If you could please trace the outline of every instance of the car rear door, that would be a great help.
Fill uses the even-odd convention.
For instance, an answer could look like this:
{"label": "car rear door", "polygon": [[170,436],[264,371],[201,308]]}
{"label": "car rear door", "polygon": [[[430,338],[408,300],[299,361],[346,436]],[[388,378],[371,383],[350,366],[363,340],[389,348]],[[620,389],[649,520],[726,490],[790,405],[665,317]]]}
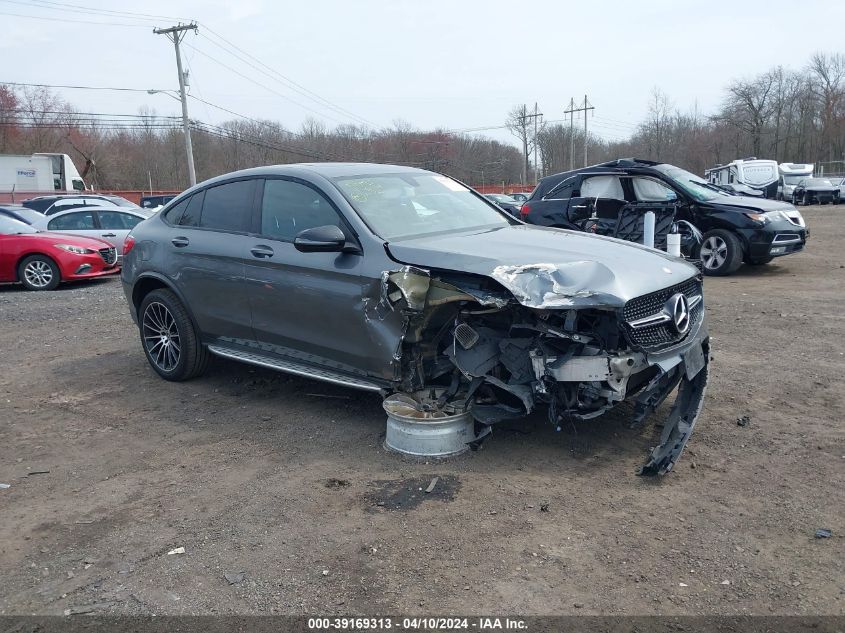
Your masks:
{"label": "car rear door", "polygon": [[250,235],[257,179],[238,179],[203,189],[168,211],[163,218],[169,226],[161,246],[164,272],[172,280],[198,325],[204,342],[214,342],[222,339],[231,344],[250,344],[253,340],[249,301],[244,282],[244,257],[256,239]]}
{"label": "car rear door", "polygon": [[246,259],[246,283],[249,293],[255,337],[265,352],[354,374],[377,373],[363,314],[361,269],[362,255],[355,253],[321,252],[299,252],[294,245],[294,237],[305,229],[329,225],[339,226],[348,236],[352,234],[341,213],[325,194],[312,184],[295,178],[268,178],[264,183],[259,210],[259,237],[253,238]]}
{"label": "car rear door", "polygon": [[123,242],[131,229],[145,218],[143,218],[134,214],[117,210],[113,211],[107,211],[99,210],[94,213],[98,222],[99,229],[96,236],[109,242],[115,246],[118,256],[122,257]]}

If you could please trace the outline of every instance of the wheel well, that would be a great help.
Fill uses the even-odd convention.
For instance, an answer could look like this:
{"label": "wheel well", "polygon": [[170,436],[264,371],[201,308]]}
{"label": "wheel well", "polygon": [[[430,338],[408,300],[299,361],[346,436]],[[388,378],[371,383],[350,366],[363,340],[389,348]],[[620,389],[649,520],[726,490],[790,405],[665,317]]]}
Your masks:
{"label": "wheel well", "polygon": [[133,288],[132,300],[136,311],[140,308],[140,305],[146,295],[157,289],[169,289],[168,285],[159,279],[152,277],[145,277],[138,281]]}
{"label": "wheel well", "polygon": [[52,262],[56,267],[59,271],[59,275],[61,279],[61,269],[55,259],[44,253],[38,252],[30,252],[20,257],[15,264],[14,269],[15,281],[20,281],[19,270],[21,263],[28,258],[32,256],[40,256]]}

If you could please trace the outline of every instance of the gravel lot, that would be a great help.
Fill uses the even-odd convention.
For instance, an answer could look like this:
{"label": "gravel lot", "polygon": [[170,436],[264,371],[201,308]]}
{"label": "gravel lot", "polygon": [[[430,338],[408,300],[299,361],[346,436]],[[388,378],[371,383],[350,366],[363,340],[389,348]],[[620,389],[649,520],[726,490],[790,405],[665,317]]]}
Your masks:
{"label": "gravel lot", "polygon": [[[116,278],[40,294],[0,286],[0,482],[11,484],[0,492],[0,614],[60,614],[71,607],[126,614],[457,614],[845,614],[845,434],[843,428],[845,349],[845,207],[810,207],[804,211],[813,234],[806,252],[724,278],[707,278],[706,291],[715,359],[705,411],[677,471],[657,481],[633,476],[658,432],[652,423],[639,432],[628,430],[624,412],[555,432],[542,417],[500,428],[480,450],[448,461],[416,461],[383,450],[384,416],[377,396],[215,359],[206,377],[176,385],[160,380],[147,365]],[[441,478],[433,494],[419,492],[435,475]],[[814,539],[816,528],[831,528],[832,538]]]}

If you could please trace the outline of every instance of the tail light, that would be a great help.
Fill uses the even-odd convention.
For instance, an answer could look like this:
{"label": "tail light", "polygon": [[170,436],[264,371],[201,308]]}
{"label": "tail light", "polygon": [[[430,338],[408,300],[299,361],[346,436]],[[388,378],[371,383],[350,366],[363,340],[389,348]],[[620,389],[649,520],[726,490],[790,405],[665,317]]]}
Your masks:
{"label": "tail light", "polygon": [[127,255],[131,251],[135,244],[135,239],[130,233],[125,239],[123,245],[123,256]]}
{"label": "tail light", "polygon": [[527,203],[523,203],[519,210],[519,211],[520,216],[523,220],[526,219],[530,212],[530,207],[528,203],[526,202]]}

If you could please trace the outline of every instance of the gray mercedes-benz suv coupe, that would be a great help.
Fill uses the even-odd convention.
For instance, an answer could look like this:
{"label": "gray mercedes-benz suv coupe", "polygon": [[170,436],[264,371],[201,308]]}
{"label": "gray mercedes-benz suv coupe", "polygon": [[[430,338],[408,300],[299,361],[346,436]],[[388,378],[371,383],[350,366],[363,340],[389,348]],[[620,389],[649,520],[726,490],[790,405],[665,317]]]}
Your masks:
{"label": "gray mercedes-benz suv coupe", "polygon": [[594,418],[625,400],[632,404],[632,423],[640,424],[675,391],[675,403],[641,474],[661,474],[670,470],[681,454],[700,413],[709,370],[709,341],[705,324],[701,274],[693,265],[655,250],[606,237],[526,225],[452,178],[423,170],[390,165],[326,163],[264,167],[224,175],[192,187],[132,230],[124,247],[123,284],[148,362],[161,377],[178,382],[201,374],[212,354],[362,389],[431,395],[428,409],[464,402],[479,425],[488,426],[546,407],[551,422]]}

